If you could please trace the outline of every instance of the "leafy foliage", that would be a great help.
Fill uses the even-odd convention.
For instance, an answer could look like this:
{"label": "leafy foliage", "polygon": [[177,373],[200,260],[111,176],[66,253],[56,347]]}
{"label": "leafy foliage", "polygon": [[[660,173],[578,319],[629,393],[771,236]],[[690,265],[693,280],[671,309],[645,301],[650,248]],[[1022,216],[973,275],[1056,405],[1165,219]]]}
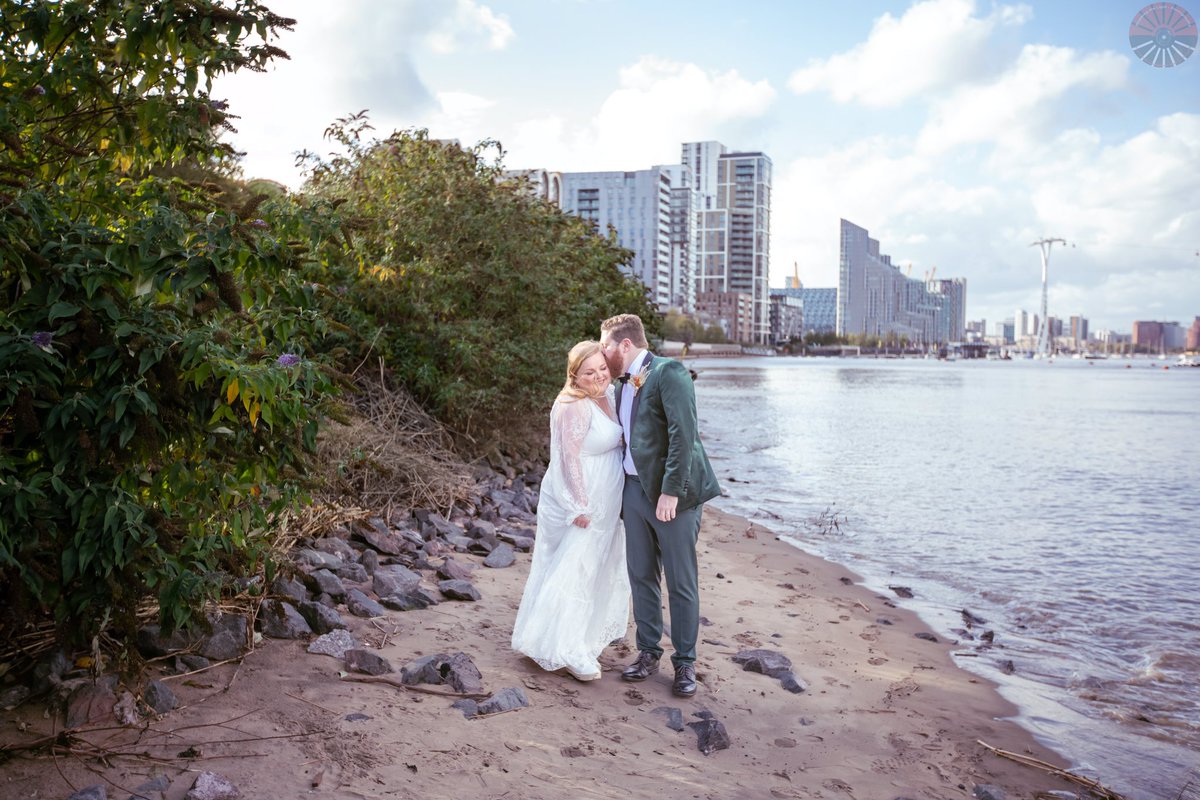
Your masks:
{"label": "leafy foliage", "polygon": [[311,343],[324,334],[313,285],[302,282],[299,270],[329,238],[330,209],[240,193],[213,172],[230,152],[213,135],[225,121],[224,105],[207,98],[212,77],[241,67],[258,68],[283,51],[258,42],[289,23],[253,1],[117,3],[102,0],[5,4],[0,37],[0,308],[0,575],[7,614],[52,610],[63,632],[86,641],[110,619],[127,633],[142,600],[157,593],[165,623],[181,625],[225,575],[241,573],[260,559],[271,518],[295,499],[301,454],[315,444],[321,399],[332,387],[311,356]]}
{"label": "leafy foliage", "polygon": [[600,321],[616,313],[639,313],[653,331],[659,319],[642,285],[619,270],[632,256],[612,239],[595,235],[589,225],[532,196],[523,183],[505,180],[499,157],[490,163],[483,155],[498,144],[489,141],[471,149],[429,138],[424,130],[398,132],[381,141],[363,141],[368,126],[362,114],[340,120],[326,133],[345,150],[328,161],[309,156],[309,191],[341,206],[350,221],[354,260],[346,268],[324,271],[320,277],[344,293],[344,300],[328,311],[363,337],[346,345],[359,355],[373,349],[433,413],[482,447],[520,445],[531,420],[538,437],[545,437],[544,413],[565,378],[565,352],[578,340],[598,338]]}
{"label": "leafy foliage", "polygon": [[728,339],[720,325],[714,323],[707,326],[695,319],[673,309],[668,311],[662,323],[662,336],[666,339],[691,344],[697,342],[722,344],[727,343]]}

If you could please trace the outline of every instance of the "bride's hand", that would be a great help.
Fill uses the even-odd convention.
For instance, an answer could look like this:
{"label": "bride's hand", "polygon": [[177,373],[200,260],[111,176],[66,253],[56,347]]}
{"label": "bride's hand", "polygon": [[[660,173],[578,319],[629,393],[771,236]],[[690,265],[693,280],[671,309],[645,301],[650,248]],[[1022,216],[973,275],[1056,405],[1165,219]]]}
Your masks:
{"label": "bride's hand", "polygon": [[588,516],[582,514],[573,519],[573,524],[579,527],[583,528],[587,528],[590,524],[590,520]]}

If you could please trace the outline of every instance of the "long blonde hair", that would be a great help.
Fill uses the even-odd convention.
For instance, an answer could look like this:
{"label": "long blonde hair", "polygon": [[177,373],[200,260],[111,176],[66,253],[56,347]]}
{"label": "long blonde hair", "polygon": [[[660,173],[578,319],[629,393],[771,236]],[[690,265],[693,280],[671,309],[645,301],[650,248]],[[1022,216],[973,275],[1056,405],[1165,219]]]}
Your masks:
{"label": "long blonde hair", "polygon": [[568,353],[566,381],[557,398],[568,402],[585,398],[591,397],[578,387],[575,382],[579,371],[585,361],[601,351],[601,347],[598,342],[591,340],[585,340],[574,345]]}

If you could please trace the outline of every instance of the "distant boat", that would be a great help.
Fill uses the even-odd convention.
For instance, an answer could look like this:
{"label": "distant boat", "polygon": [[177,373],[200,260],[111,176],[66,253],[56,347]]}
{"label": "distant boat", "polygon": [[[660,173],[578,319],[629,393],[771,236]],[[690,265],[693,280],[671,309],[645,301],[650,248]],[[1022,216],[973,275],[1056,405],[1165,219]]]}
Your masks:
{"label": "distant boat", "polygon": [[1200,367],[1200,354],[1181,354],[1178,359],[1176,366],[1185,367]]}

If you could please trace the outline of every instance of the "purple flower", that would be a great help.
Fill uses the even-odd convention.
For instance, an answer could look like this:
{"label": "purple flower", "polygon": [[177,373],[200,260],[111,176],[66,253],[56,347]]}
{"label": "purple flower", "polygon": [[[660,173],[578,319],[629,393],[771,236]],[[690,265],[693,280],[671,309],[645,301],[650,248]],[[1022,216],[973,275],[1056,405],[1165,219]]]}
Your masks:
{"label": "purple flower", "polygon": [[276,358],[276,365],[283,367],[290,367],[298,365],[302,359],[297,355],[289,353],[285,353]]}
{"label": "purple flower", "polygon": [[44,350],[49,351],[53,342],[54,334],[48,331],[38,331],[33,334],[31,338],[33,344],[38,347]]}
{"label": "purple flower", "polygon": [[251,221],[247,224],[251,227],[259,229],[267,229],[269,226],[267,222],[260,218]]}

